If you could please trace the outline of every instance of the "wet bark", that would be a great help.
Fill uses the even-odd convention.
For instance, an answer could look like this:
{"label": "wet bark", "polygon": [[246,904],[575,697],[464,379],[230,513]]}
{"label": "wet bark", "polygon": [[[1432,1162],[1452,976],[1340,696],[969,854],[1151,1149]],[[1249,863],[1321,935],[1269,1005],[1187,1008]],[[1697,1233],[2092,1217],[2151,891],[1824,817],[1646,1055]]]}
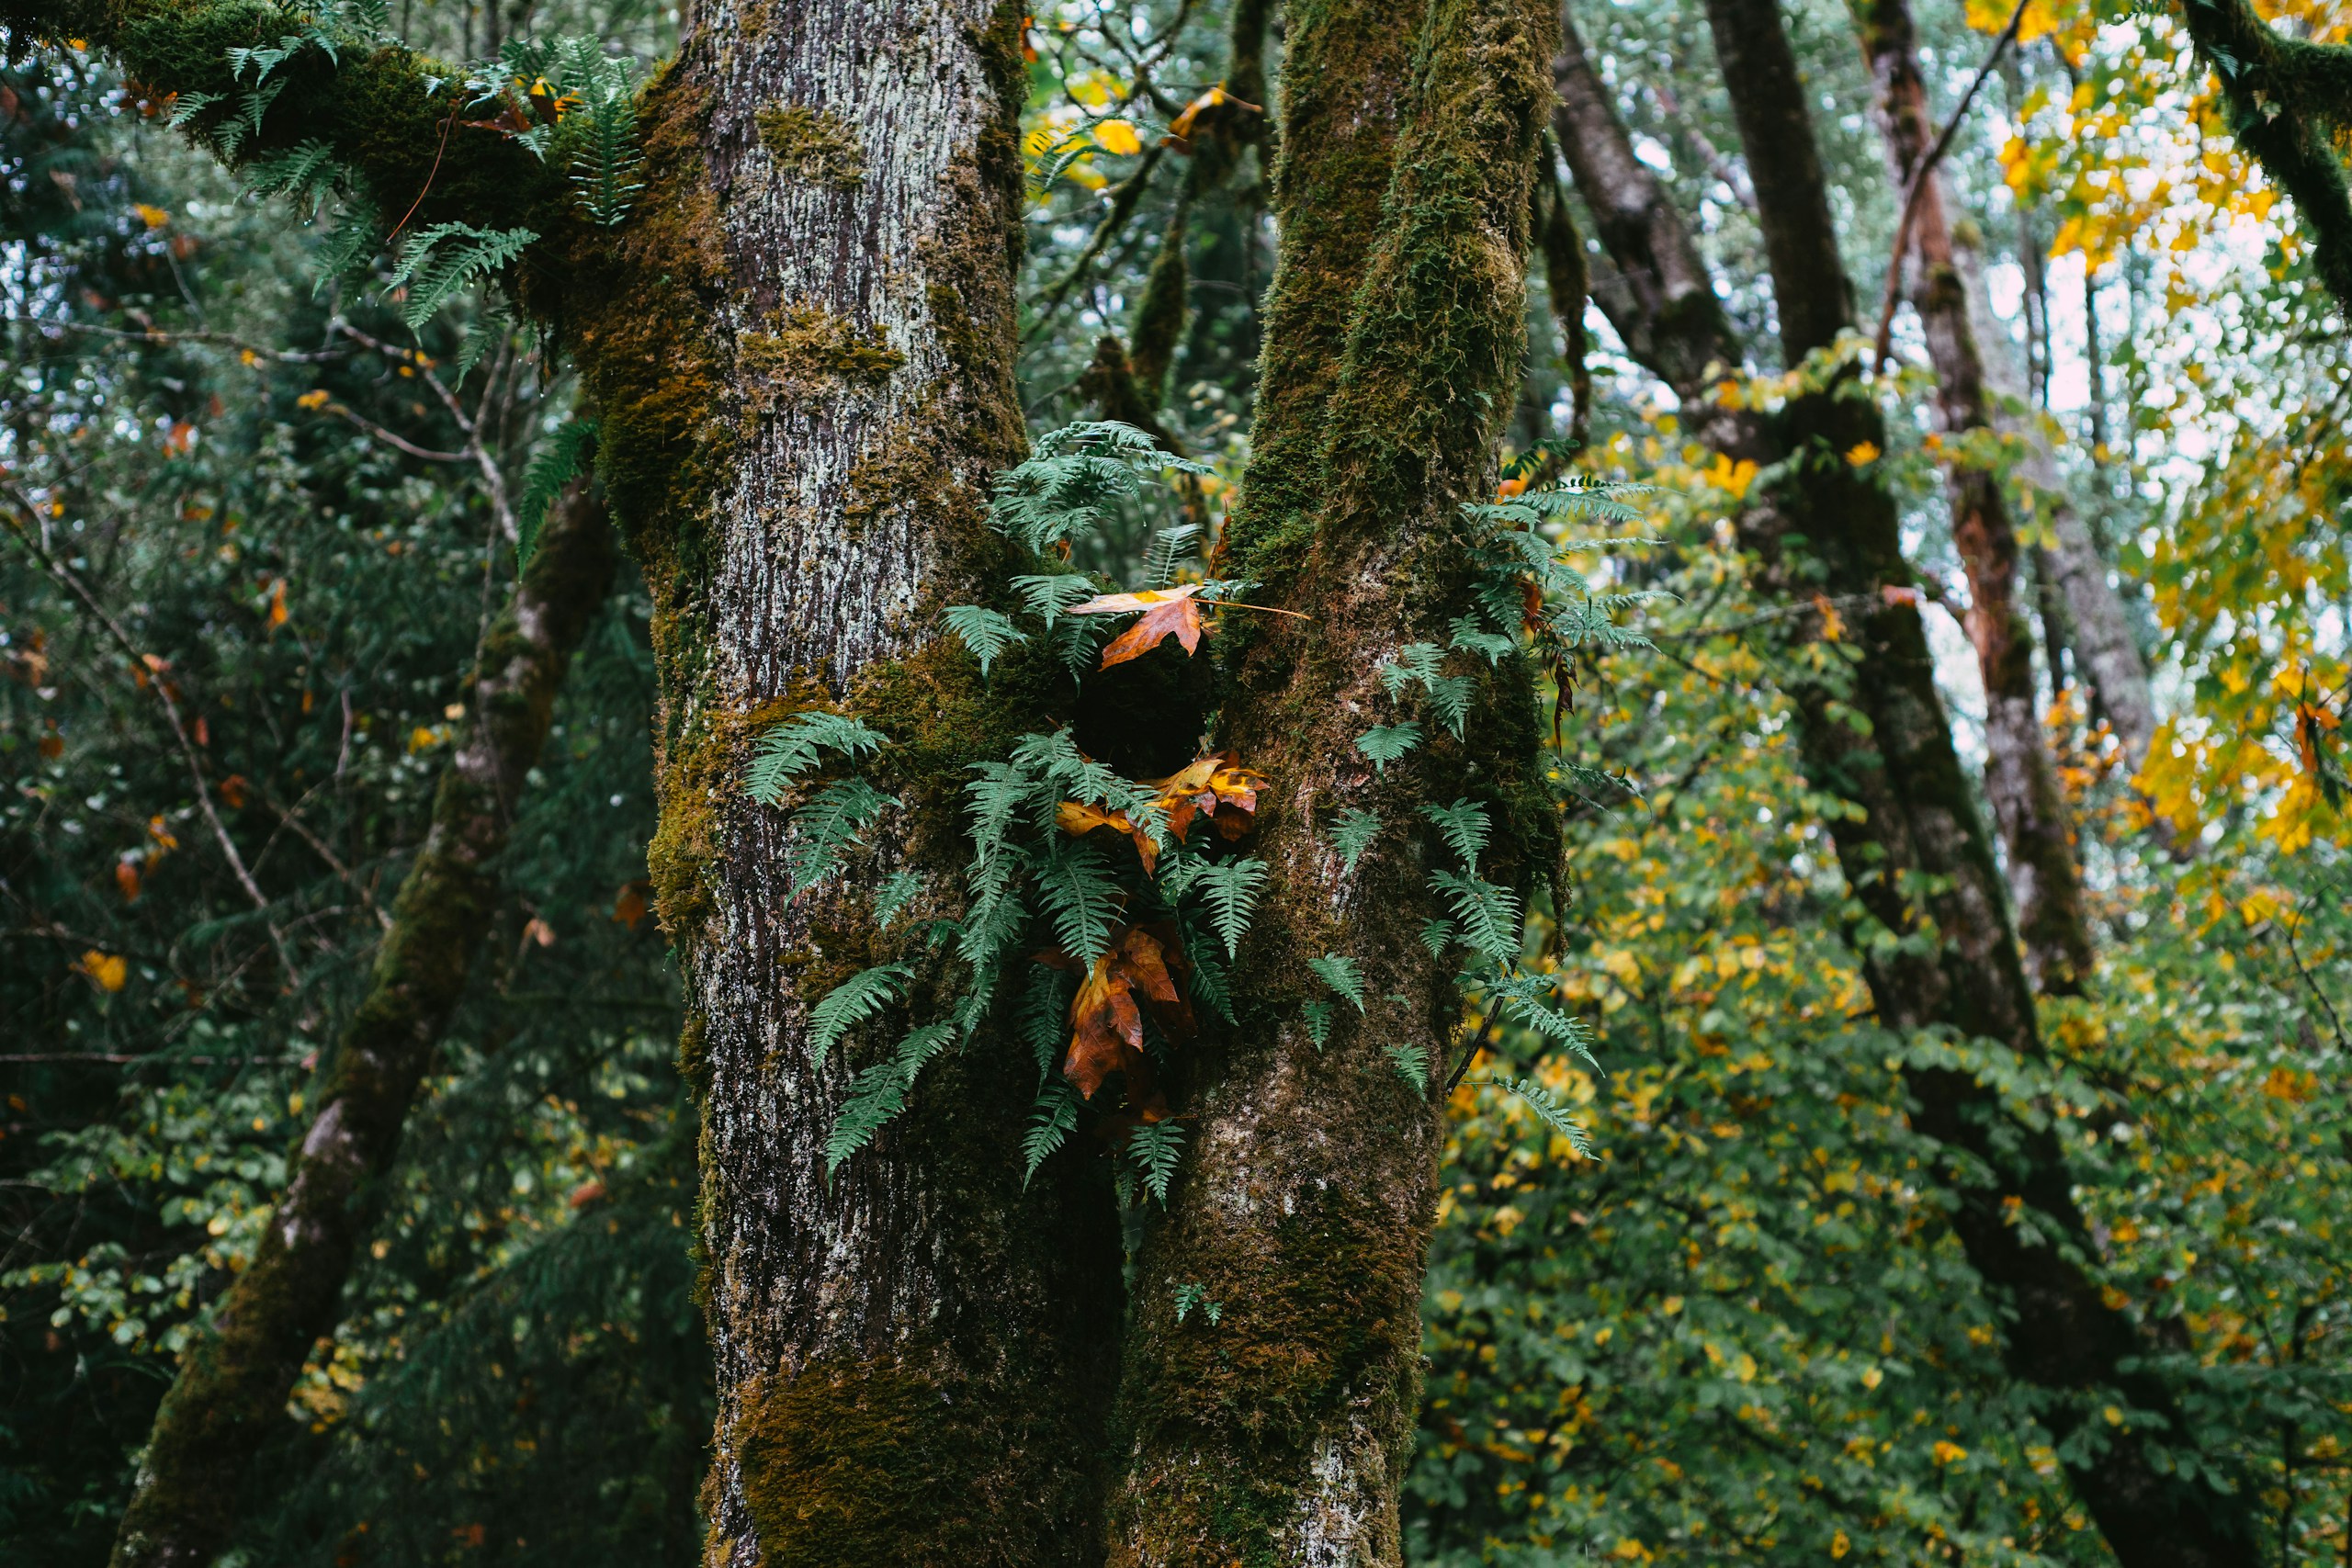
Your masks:
{"label": "wet bark", "polygon": [[507,608],[488,634],[467,700],[463,734],[440,779],[428,833],[399,891],[366,995],[341,1034],[312,1096],[318,1107],[258,1249],[200,1325],[156,1415],[111,1558],[113,1568],[204,1568],[229,1543],[245,1474],[257,1450],[286,1425],[286,1400],[316,1340],[333,1332],[355,1250],[370,1220],[369,1190],[392,1160],[413,1099],[469,976],[474,950],[497,905],[494,867],[572,654],[606,594],[616,553],[608,514],[584,485],[574,485],[559,504]]}
{"label": "wet bark", "polygon": [[[937,617],[1019,569],[984,518],[991,477],[1024,454],[1012,367],[1023,195],[1016,118],[1024,92],[1018,5],[846,0],[787,6],[712,0],[644,105],[647,197],[616,244],[582,254],[568,299],[585,378],[605,412],[606,468],[655,598],[660,820],[649,863],[688,1001],[681,1063],[700,1090],[704,1183],[701,1236],[719,1414],[705,1497],[708,1561],[732,1565],[1086,1563],[1099,1559],[1102,1437],[1114,1371],[1120,1244],[1102,1163],[1067,1149],[1023,1189],[1019,1140],[1036,1079],[1028,1051],[988,1032],[931,1064],[877,1141],[828,1175],[825,1148],[854,1077],[904,1032],[911,1012],[938,1017],[948,980],[922,933],[961,908],[961,793],[969,767],[1040,723],[1037,696],[1003,669],[990,686]],[[797,894],[787,866],[799,840],[788,812],[752,801],[741,783],[756,738],[774,722],[813,707],[847,707],[893,741],[863,773],[897,799],[843,874]],[[854,971],[901,960],[918,971],[910,1008],[816,1062],[808,1009]],[[910,918],[877,928],[872,889],[895,868],[922,879]],[[794,128],[822,132],[814,159]]]}
{"label": "wet bark", "polygon": [[[1458,1007],[1450,972],[1420,942],[1421,920],[1442,911],[1429,886],[1417,806],[1473,794],[1497,818],[1491,878],[1549,865],[1555,818],[1536,762],[1543,730],[1523,664],[1487,677],[1464,743],[1442,733],[1380,776],[1353,744],[1395,708],[1375,671],[1405,641],[1445,641],[1448,619],[1467,608],[1468,563],[1456,508],[1486,491],[1525,353],[1524,271],[1532,158],[1553,36],[1548,3],[1440,0],[1413,29],[1371,0],[1320,0],[1291,9],[1277,199],[1283,224],[1254,455],[1227,543],[1228,569],[1265,584],[1258,597],[1314,616],[1258,631],[1225,710],[1230,752],[1276,781],[1260,800],[1258,848],[1271,872],[1234,980],[1241,1026],[1190,1063],[1184,1111],[1196,1131],[1161,1221],[1140,1254],[1117,1420],[1121,1476],[1112,1503],[1114,1562],[1393,1564],[1402,1561],[1397,1504],[1419,1399],[1420,1280],[1433,1211],[1444,1050]],[[1318,1050],[1301,1005],[1329,995],[1306,965],[1328,953],[1360,964],[1369,1010],[1342,1015]],[[1328,838],[1340,807],[1375,809],[1386,826],[1351,874]],[[1428,1054],[1430,1081],[1419,1090],[1397,1071],[1386,1047],[1408,1044]]]}
{"label": "wet bark", "polygon": [[[1860,807],[1860,818],[1829,825],[1849,885],[1873,923],[1897,934],[1933,934],[1923,949],[1864,944],[1863,967],[1882,1022],[1901,1032],[1984,1037],[2031,1059],[2043,1051],[1989,845],[1969,798],[1916,608],[1881,591],[1908,584],[1892,499],[1841,457],[1860,441],[1884,446],[1876,410],[1827,390],[1793,399],[1777,417],[1712,413],[1713,378],[1672,378],[1667,368],[1738,360],[1718,312],[1693,312],[1686,328],[1659,316],[1623,321],[1620,335],[1654,344],[1650,364],[1681,393],[1693,430],[1727,455],[1789,466],[1782,482],[1755,492],[1736,522],[1768,592],[1836,599],[1860,655],[1849,678],[1792,682],[1807,775],[1815,787]],[[1920,1045],[1904,1069],[1914,1126],[1950,1150],[1956,1235],[1973,1271],[2008,1314],[2005,1358],[2011,1373],[2033,1392],[2041,1424],[2063,1444],[2114,1389],[2159,1421],[2165,1441],[2192,1442],[2162,1381],[2131,1364],[2155,1349],[2126,1314],[2108,1304],[2091,1270],[2089,1242],[2055,1135],[2004,1104],[1997,1090]],[[1803,102],[1742,103],[1798,82],[1772,0],[1711,0],[1709,10],[1768,230],[1782,235],[1772,259],[1786,360],[1799,363],[1851,325],[1850,302]],[[2131,1568],[2196,1568],[2246,1562],[2250,1538],[2241,1503],[2156,1468],[2150,1440],[2119,1433],[2066,1472],[2120,1560]],[[1661,188],[1642,171],[1614,186],[1585,187],[1586,171],[1638,169],[1614,116],[1586,122],[1617,145],[1571,158],[1589,207],[1642,218],[1620,230],[1653,237],[1616,264],[1629,273],[1659,249],[1696,254]],[[1600,296],[1605,309],[1639,307],[1631,292]],[[1800,635],[1826,635],[1816,616]]]}
{"label": "wet bark", "polygon": [[[2007,877],[2029,973],[2045,994],[2077,994],[2097,963],[2069,811],[2040,716],[2030,619],[2018,595],[2019,547],[1999,475],[1964,450],[1968,434],[1993,428],[1984,370],[1946,213],[1941,176],[1932,170],[1915,198],[1911,238],[1917,259],[1910,289],[1937,380],[1939,423],[1951,442],[1945,461],[1954,541],[1967,577],[1972,601],[1963,623],[1975,651],[1986,707],[1986,793],[2007,857]],[[1936,136],[1916,57],[1915,31],[1905,0],[1855,0],[1853,8],[1874,86],[1893,188],[1899,202]]]}

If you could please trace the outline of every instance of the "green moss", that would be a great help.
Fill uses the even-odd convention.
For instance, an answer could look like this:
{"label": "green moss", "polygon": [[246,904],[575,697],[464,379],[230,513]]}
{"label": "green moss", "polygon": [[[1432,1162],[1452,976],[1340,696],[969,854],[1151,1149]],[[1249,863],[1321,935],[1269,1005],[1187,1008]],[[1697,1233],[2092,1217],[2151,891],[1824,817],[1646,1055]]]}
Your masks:
{"label": "green moss", "polygon": [[749,375],[764,378],[773,391],[792,400],[810,395],[835,380],[876,388],[907,361],[878,330],[862,329],[813,307],[798,307],[786,313],[773,332],[745,333],[737,344],[738,365]]}
{"label": "green moss", "polygon": [[840,189],[852,189],[862,184],[865,176],[864,152],[853,127],[831,112],[802,105],[771,105],[759,108],[754,117],[760,141],[780,173],[791,177]]}

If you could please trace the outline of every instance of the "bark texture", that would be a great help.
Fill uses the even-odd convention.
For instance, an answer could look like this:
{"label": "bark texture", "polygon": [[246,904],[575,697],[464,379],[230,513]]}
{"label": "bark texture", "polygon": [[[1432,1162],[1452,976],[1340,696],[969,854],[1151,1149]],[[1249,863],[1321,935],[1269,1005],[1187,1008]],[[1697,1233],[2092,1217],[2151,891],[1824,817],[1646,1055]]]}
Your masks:
{"label": "bark texture", "polygon": [[[732,1565],[1088,1563],[1100,1556],[1101,1438],[1114,1373],[1121,1253],[1107,1180],[1080,1150],[1065,1151],[1024,1191],[1018,1147],[1035,1078],[1027,1051],[985,1037],[931,1064],[899,1120],[828,1179],[824,1150],[854,1075],[905,1028],[848,1043],[817,1065],[808,1008],[855,970],[900,960],[919,970],[912,1009],[937,1017],[946,977],[919,932],[960,907],[961,791],[969,765],[1034,727],[1035,669],[1000,669],[989,684],[936,617],[1017,569],[984,520],[990,479],[1025,449],[1012,374],[1022,189],[1015,118],[1024,91],[1018,5],[838,0],[792,6],[712,0],[644,104],[647,195],[617,241],[582,246],[561,306],[604,414],[605,470],[656,600],[660,825],[649,856],[660,914],[679,954],[688,1005],[681,1063],[702,1094],[706,1290],[719,1408],[706,1499],[708,1561]],[[788,813],[752,801],[741,784],[755,738],[780,718],[816,707],[852,709],[895,743],[865,773],[899,798],[845,874],[796,896],[787,864],[799,840]],[[895,867],[923,878],[911,918],[877,930],[871,890]]]}
{"label": "bark texture", "polygon": [[[2018,596],[2019,547],[1999,475],[1968,451],[1967,437],[1993,427],[1984,368],[1947,217],[1940,173],[1931,171],[1914,199],[1912,295],[1937,380],[1939,421],[1948,439],[1945,466],[1951,501],[1953,538],[1967,576],[1972,602],[1964,624],[1975,651],[1986,707],[1986,793],[2007,857],[2007,877],[2029,973],[2045,994],[2077,994],[2097,963],[2069,811],[2040,716],[2030,619]],[[1853,9],[1872,81],[1893,187],[1900,201],[1937,135],[1916,56],[1915,30],[1905,0],[1855,0]]]}
{"label": "bark texture", "polygon": [[[1313,615],[1261,630],[1225,709],[1231,753],[1275,780],[1261,799],[1259,851],[1272,869],[1235,980],[1241,1026],[1193,1061],[1186,1106],[1197,1130],[1162,1220],[1139,1258],[1117,1429],[1122,1475],[1113,1500],[1112,1561],[1136,1564],[1393,1564],[1402,1561],[1397,1504],[1419,1393],[1419,1292],[1433,1204],[1443,1050],[1458,1006],[1449,971],[1420,942],[1422,919],[1438,914],[1418,805],[1475,795],[1497,823],[1487,875],[1506,883],[1550,862],[1557,825],[1538,761],[1542,730],[1523,662],[1487,675],[1465,743],[1442,734],[1380,777],[1353,742],[1395,709],[1376,670],[1404,642],[1445,641],[1448,619],[1467,608],[1469,558],[1457,507],[1486,491],[1525,351],[1524,267],[1533,152],[1554,35],[1548,0],[1437,0],[1411,29],[1370,0],[1315,0],[1291,8],[1277,198],[1283,224],[1252,463],[1227,545],[1231,570],[1265,585],[1260,597]],[[1369,1012],[1344,1015],[1318,1051],[1300,1005],[1329,994],[1306,966],[1329,953],[1361,964]],[[1351,874],[1328,839],[1330,814],[1346,806],[1377,810],[1386,826]],[[1426,1051],[1431,1082],[1418,1091],[1394,1067],[1390,1045]],[[1179,1317],[1179,1292],[1196,1291],[1222,1311]]]}
{"label": "bark texture", "polygon": [[355,1249],[368,1226],[369,1187],[392,1160],[413,1098],[468,980],[476,945],[494,909],[499,887],[492,865],[505,845],[515,801],[538,754],[571,657],[607,592],[616,552],[605,508],[579,484],[558,505],[508,607],[489,632],[467,701],[466,728],[439,781],[427,836],[400,889],[366,996],[341,1034],[314,1094],[318,1107],[257,1252],[220,1300],[187,1350],[155,1418],[111,1558],[113,1568],[204,1568],[229,1542],[245,1473],[256,1450],[286,1424],[285,1402],[315,1341],[333,1331]]}
{"label": "bark texture", "polygon": [[[1787,466],[1782,482],[1753,491],[1736,523],[1769,591],[1839,600],[1856,654],[1849,680],[1809,680],[1790,687],[1813,786],[1860,807],[1860,817],[1830,824],[1848,882],[1874,923],[1927,942],[1863,947],[1863,967],[1882,1021],[1908,1035],[1984,1037],[2030,1058],[2042,1049],[1993,858],[1965,788],[1917,609],[1880,592],[1908,582],[1892,499],[1839,456],[1862,440],[1884,446],[1876,410],[1829,389],[1792,399],[1777,416],[1711,413],[1713,378],[1675,379],[1668,367],[1739,361],[1719,312],[1694,311],[1683,326],[1657,318],[1623,323],[1620,335],[1676,333],[1649,364],[1679,389],[1693,428],[1727,455]],[[2057,1139],[1930,1044],[1920,1044],[1904,1070],[1915,1127],[1950,1150],[1955,1233],[1973,1270],[2009,1314],[2004,1354],[2011,1373],[2037,1393],[2041,1422],[2063,1443],[2113,1389],[2157,1420],[2145,1438],[2120,1433],[2067,1468],[2070,1481],[2127,1568],[2212,1568],[2250,1560],[2244,1504],[2156,1467],[2150,1439],[2192,1443],[2161,1380],[2131,1364],[2154,1348],[2131,1318],[2107,1303],[2090,1266],[2091,1248]],[[1770,230],[1785,235],[1772,260],[1787,361],[1799,363],[1850,326],[1849,298],[1801,99],[1739,108],[1747,159]],[[1773,0],[1711,0],[1710,15],[1735,101],[1798,82]],[[1590,208],[1645,214],[1638,231],[1657,237],[1682,229],[1662,189],[1632,160],[1630,140],[1612,115],[1585,122],[1617,146],[1571,159],[1578,172],[1621,171],[1623,183],[1585,191]],[[1661,243],[1696,255],[1685,231]],[[1790,231],[1810,223],[1821,236],[1801,243]],[[1643,264],[1638,253],[1617,258],[1621,272]],[[1817,618],[1801,635],[1825,636]]]}

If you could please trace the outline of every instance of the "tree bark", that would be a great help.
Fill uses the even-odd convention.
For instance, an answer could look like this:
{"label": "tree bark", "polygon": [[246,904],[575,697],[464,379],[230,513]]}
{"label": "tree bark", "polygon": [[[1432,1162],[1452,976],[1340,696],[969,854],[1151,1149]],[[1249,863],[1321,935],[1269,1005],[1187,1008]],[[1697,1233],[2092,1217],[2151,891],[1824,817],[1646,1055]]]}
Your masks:
{"label": "tree bark", "polygon": [[[1260,848],[1271,873],[1234,981],[1242,1025],[1190,1063],[1184,1106],[1198,1133],[1138,1264],[1117,1424],[1122,1475],[1114,1497],[1114,1562],[1393,1564],[1402,1561],[1397,1506],[1419,1396],[1420,1280],[1434,1207],[1444,1046],[1459,1008],[1450,972],[1421,944],[1423,918],[1441,913],[1416,837],[1419,805],[1473,795],[1496,817],[1492,877],[1550,865],[1557,819],[1536,761],[1543,731],[1523,660],[1487,676],[1463,745],[1442,733],[1380,776],[1354,741],[1392,709],[1377,666],[1406,641],[1446,641],[1449,617],[1466,609],[1470,570],[1457,506],[1486,491],[1525,351],[1524,269],[1532,159],[1554,31],[1547,0],[1438,0],[1413,29],[1371,0],[1316,0],[1290,11],[1278,199],[1283,224],[1253,457],[1227,546],[1231,570],[1264,585],[1258,598],[1313,615],[1260,630],[1224,710],[1231,753],[1275,781],[1260,803]],[[1329,995],[1306,964],[1328,953],[1360,964],[1368,1011],[1343,1014],[1318,1050],[1301,1005]],[[1329,842],[1329,814],[1341,807],[1376,810],[1386,826],[1351,873]],[[1425,1052],[1429,1079],[1418,1091],[1395,1068],[1390,1045]]]}
{"label": "tree bark", "polygon": [[606,594],[616,554],[608,515],[582,483],[565,493],[505,611],[488,634],[467,700],[465,732],[440,778],[427,836],[400,889],[366,996],[343,1031],[315,1091],[318,1107],[258,1249],[198,1328],[157,1412],[111,1558],[113,1568],[204,1568],[229,1542],[247,1468],[259,1448],[286,1424],[285,1402],[316,1340],[333,1332],[354,1252],[369,1222],[368,1190],[390,1163],[416,1089],[466,985],[478,939],[494,911],[499,888],[492,865],[503,847],[526,776],[536,762],[570,659]]}
{"label": "tree bark", "polygon": [[[985,1],[824,0],[791,6],[711,0],[643,106],[646,197],[617,242],[580,247],[561,305],[605,422],[605,469],[655,597],[660,821],[649,864],[686,987],[682,1061],[703,1100],[703,1249],[719,1411],[706,1501],[710,1560],[733,1565],[1084,1563],[1099,1559],[1102,1435],[1114,1373],[1122,1255],[1102,1163],[1066,1149],[1023,1189],[1019,1134],[1035,1086],[1027,1050],[987,1036],[931,1064],[896,1123],[828,1178],[825,1149],[859,1059],[850,1045],[816,1065],[808,1008],[854,971],[900,958],[920,970],[921,1003],[944,981],[922,938],[929,919],[961,908],[962,784],[1036,722],[1037,700],[1006,670],[985,684],[968,653],[935,634],[938,612],[1019,570],[985,518],[991,479],[1026,446],[1013,384],[1013,287],[1022,243],[1020,6]],[[741,781],[755,737],[796,711],[845,705],[895,741],[871,774],[900,798],[847,877],[796,895],[787,864],[800,838],[786,814],[748,798]],[[877,929],[871,890],[894,867],[922,878],[911,918]],[[822,132],[822,178],[784,128]]]}
{"label": "tree bark", "polygon": [[[1999,476],[1965,451],[1965,439],[1993,425],[1984,372],[1945,209],[1940,174],[1931,170],[1914,200],[1911,236],[1917,260],[1912,294],[1937,379],[1939,422],[1951,441],[1944,465],[1951,499],[1953,537],[1968,580],[1972,603],[1963,623],[1974,648],[1986,705],[1986,792],[2007,856],[2007,877],[2029,973],[2046,994],[2077,994],[2097,963],[2070,816],[2041,719],[2030,618],[2018,595],[2019,548]],[[1852,7],[1873,82],[1893,190],[1900,202],[1937,135],[1916,59],[1915,31],[1905,0],[1854,0]]]}
{"label": "tree bark", "polygon": [[[1991,852],[1964,786],[1916,608],[1882,592],[1908,583],[1892,500],[1841,457],[1860,441],[1883,447],[1883,428],[1871,405],[1825,390],[1792,399],[1778,417],[1714,412],[1713,378],[1669,378],[1701,437],[1728,455],[1787,468],[1783,483],[1752,492],[1735,522],[1770,591],[1837,599],[1861,654],[1849,681],[1806,681],[1791,685],[1809,781],[1861,810],[1829,825],[1850,887],[1873,921],[1896,934],[1935,932],[1927,949],[1864,946],[1861,962],[1881,1021],[1893,1030],[1984,1037],[2031,1059],[2042,1049]],[[2146,1438],[2120,1432],[2066,1471],[2126,1568],[2199,1568],[2246,1562],[2251,1538],[2242,1503],[2155,1468],[2152,1440],[2193,1441],[2161,1381],[2123,1364],[2153,1351],[2132,1320],[2108,1303],[2089,1269],[2090,1246],[2055,1135],[2007,1109],[1996,1089],[1920,1049],[1904,1070],[1914,1127],[1951,1150],[1957,1239],[1987,1293],[2010,1313],[2004,1353],[2010,1372],[2035,1393],[2041,1422],[2063,1445],[2110,1388],[2158,1419]],[[1799,363],[1850,325],[1849,299],[1803,104],[1741,102],[1798,80],[1772,0],[1711,0],[1710,12],[1758,197],[1784,239],[1772,266],[1787,360]],[[1634,171],[1623,185],[1585,190],[1589,207],[1638,216],[1653,247],[1696,254],[1663,191],[1631,157],[1630,140],[1611,115],[1585,122],[1616,145],[1571,159],[1582,186],[1586,169]],[[1652,369],[1739,361],[1719,312],[1693,312],[1685,324],[1659,315],[1621,323],[1621,337],[1655,344]],[[1639,304],[1630,293],[1600,296],[1605,309]],[[1652,249],[1618,257],[1630,274]],[[1809,223],[1821,231],[1810,241],[1790,232]],[[1802,635],[1827,635],[1816,615]]]}
{"label": "tree bark", "polygon": [[2020,404],[2021,416],[2002,422],[2023,441],[2020,472],[2033,490],[2035,507],[2045,509],[2055,538],[2055,547],[2041,552],[2066,609],[2070,645],[2078,669],[2121,744],[2126,765],[2135,773],[2143,763],[2157,724],[2148,671],[2120,595],[2109,580],[2109,568],[2086,521],[2068,501],[2051,446],[2039,423],[2025,372],[1992,312],[1978,259],[1963,250],[1958,257],[1977,342],[1984,347],[1984,365],[1987,382],[1996,397]]}

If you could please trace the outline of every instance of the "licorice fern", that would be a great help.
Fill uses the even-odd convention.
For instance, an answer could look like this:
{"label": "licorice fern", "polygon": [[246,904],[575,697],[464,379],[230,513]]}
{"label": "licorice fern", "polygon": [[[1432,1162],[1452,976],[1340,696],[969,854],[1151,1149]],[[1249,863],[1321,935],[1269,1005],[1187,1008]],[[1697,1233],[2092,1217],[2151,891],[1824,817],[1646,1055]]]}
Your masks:
{"label": "licorice fern", "polygon": [[1424,805],[1419,813],[1436,827],[1449,849],[1462,861],[1464,872],[1475,874],[1478,858],[1488,841],[1490,830],[1487,809],[1480,804],[1460,797],[1450,806]]}
{"label": "licorice fern", "polygon": [[1326,954],[1309,961],[1308,968],[1333,991],[1348,1001],[1361,1016],[1366,1010],[1366,995],[1361,972],[1354,958],[1337,954]]}
{"label": "licorice fern", "polygon": [[899,800],[881,792],[861,778],[850,778],[829,784],[792,816],[793,843],[786,863],[795,896],[823,880],[842,863],[851,849],[862,842],[863,830]]}
{"label": "licorice fern", "polygon": [[1238,957],[1238,944],[1251,919],[1257,897],[1268,873],[1264,863],[1252,857],[1240,857],[1200,866],[1190,881],[1210,909],[1216,931],[1226,945],[1228,957]]}
{"label": "licorice fern", "polygon": [[1586,1159],[1595,1157],[1587,1126],[1571,1115],[1552,1091],[1534,1077],[1482,1077],[1464,1078],[1465,1086],[1498,1088],[1521,1099],[1551,1131],[1566,1139],[1576,1155]]}
{"label": "licorice fern", "polygon": [[598,434],[595,422],[576,417],[568,418],[545,441],[528,467],[524,493],[516,513],[518,569],[528,564],[546,517],[563,489],[590,468]]}
{"label": "licorice fern", "polygon": [[1341,854],[1345,870],[1352,874],[1360,859],[1381,829],[1381,819],[1375,812],[1367,809],[1347,808],[1340,813],[1332,831],[1332,842]]}
{"label": "licorice fern", "polygon": [[482,229],[459,221],[441,223],[414,234],[402,246],[398,263],[386,286],[390,291],[408,290],[399,313],[412,333],[417,333],[462,288],[513,264],[538,236],[527,228]]}
{"label": "licorice fern", "polygon": [[910,967],[891,964],[874,966],[854,974],[819,1000],[809,1012],[811,1066],[820,1067],[832,1049],[849,1031],[904,997],[904,988],[913,976]]}
{"label": "licorice fern", "polygon": [[776,805],[797,776],[818,766],[822,750],[835,750],[853,761],[879,751],[888,739],[854,716],[811,709],[795,716],[764,734],[744,781],[747,793],[764,805]]}

